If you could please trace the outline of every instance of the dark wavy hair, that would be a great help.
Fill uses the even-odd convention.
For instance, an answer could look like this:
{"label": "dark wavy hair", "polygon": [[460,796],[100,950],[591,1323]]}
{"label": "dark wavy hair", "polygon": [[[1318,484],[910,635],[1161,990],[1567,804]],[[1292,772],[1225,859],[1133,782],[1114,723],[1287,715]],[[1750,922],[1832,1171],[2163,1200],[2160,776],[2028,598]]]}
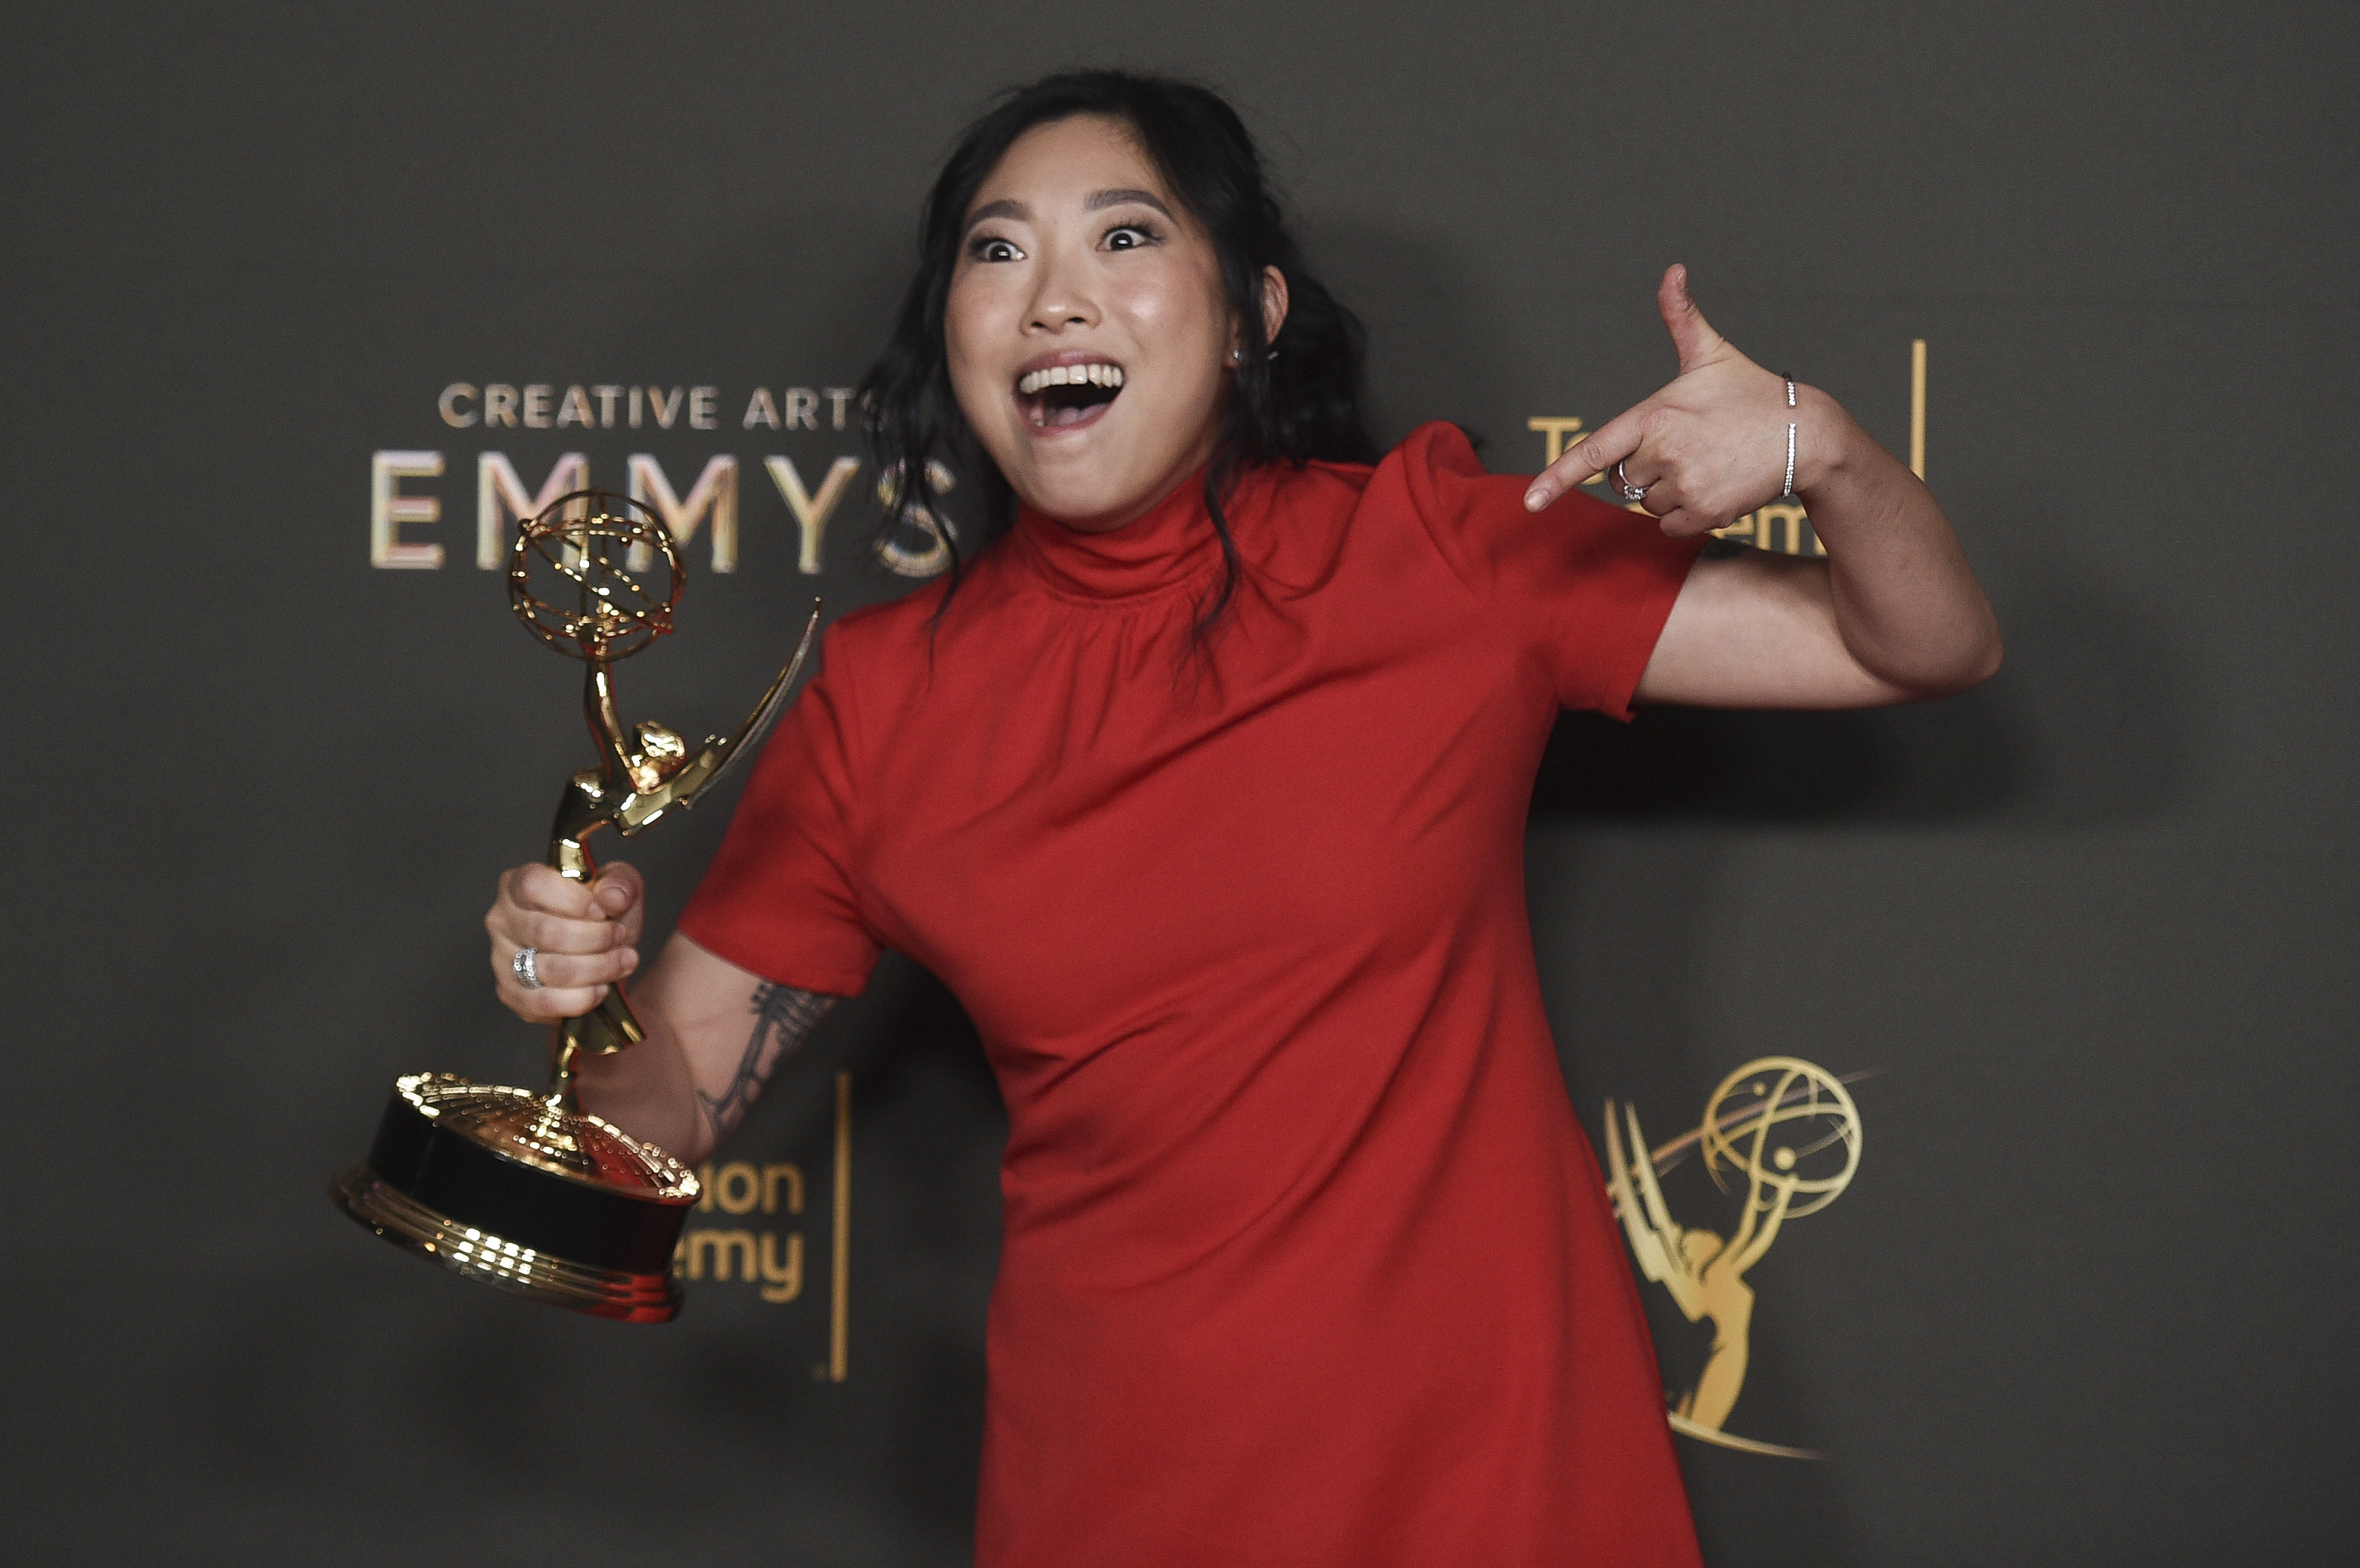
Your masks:
{"label": "dark wavy hair", "polygon": [[[863,427],[890,502],[880,526],[887,534],[921,523],[932,465],[945,463],[973,477],[982,496],[981,543],[1004,532],[1015,520],[1015,496],[957,407],[949,380],[945,330],[945,302],[975,194],[1014,141],[1036,126],[1081,115],[1103,115],[1128,126],[1174,196],[1211,238],[1241,353],[1205,479],[1205,497],[1223,556],[1222,574],[1196,617],[1200,637],[1235,597],[1240,564],[1223,506],[1241,469],[1257,463],[1323,461],[1373,463],[1379,455],[1360,405],[1364,335],[1360,321],[1306,270],[1251,136],[1231,105],[1208,88],[1183,81],[1110,71],[1065,72],[1008,92],[964,132],[945,164],[923,208],[918,268],[901,303],[891,335],[859,388]],[[1286,280],[1290,306],[1274,345],[1263,331],[1264,269],[1274,267]],[[953,574],[942,608],[957,587],[961,557],[946,528]]]}

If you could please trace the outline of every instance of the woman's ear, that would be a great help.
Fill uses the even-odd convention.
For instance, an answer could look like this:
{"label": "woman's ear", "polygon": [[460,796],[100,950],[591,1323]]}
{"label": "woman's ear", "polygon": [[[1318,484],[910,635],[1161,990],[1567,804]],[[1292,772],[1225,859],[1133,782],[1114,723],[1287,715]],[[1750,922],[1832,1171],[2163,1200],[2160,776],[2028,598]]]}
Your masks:
{"label": "woman's ear", "polygon": [[1264,268],[1262,304],[1265,343],[1274,343],[1278,337],[1288,310],[1289,299],[1287,285],[1284,273],[1274,266]]}

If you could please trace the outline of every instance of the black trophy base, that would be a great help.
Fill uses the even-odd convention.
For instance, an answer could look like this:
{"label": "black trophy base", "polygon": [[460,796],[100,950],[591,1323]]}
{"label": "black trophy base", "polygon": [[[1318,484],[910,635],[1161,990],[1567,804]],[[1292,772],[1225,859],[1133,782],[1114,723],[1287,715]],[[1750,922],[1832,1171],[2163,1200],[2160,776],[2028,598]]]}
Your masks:
{"label": "black trophy base", "polygon": [[531,1091],[476,1084],[444,1073],[398,1078],[367,1160],[345,1170],[332,1184],[331,1196],[349,1215],[385,1239],[462,1274],[538,1301],[603,1318],[633,1323],[664,1322],[677,1314],[682,1298],[671,1267],[679,1232],[700,1193],[694,1174],[659,1149],[634,1141],[610,1124]]}

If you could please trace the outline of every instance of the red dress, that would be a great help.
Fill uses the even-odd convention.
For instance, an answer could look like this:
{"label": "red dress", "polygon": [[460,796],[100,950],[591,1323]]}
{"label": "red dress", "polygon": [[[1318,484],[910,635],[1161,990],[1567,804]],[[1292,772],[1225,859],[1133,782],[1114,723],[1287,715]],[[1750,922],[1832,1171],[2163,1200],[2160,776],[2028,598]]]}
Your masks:
{"label": "red dress", "polygon": [[1426,426],[1375,468],[1323,464],[1249,474],[1228,510],[1247,570],[1207,660],[1191,651],[1190,626],[1219,561],[1196,481],[1128,528],[1091,537],[1032,514],[974,562],[938,626],[940,585],[845,617],[826,637],[825,665],[769,746],[682,928],[707,950],[783,985],[856,995],[883,946],[912,955],[953,988],[976,1022],[1008,1106],[1003,1257],[990,1312],[978,1563],[1019,1566],[1692,1564],[1699,1561],[1640,1305],[1593,1157],[1572,1113],[1542,1008],[1521,872],[1530,785],[1560,705],[1623,713],[1695,550],[1586,495],[1530,517],[1519,478],[1487,478],[1455,429]]}

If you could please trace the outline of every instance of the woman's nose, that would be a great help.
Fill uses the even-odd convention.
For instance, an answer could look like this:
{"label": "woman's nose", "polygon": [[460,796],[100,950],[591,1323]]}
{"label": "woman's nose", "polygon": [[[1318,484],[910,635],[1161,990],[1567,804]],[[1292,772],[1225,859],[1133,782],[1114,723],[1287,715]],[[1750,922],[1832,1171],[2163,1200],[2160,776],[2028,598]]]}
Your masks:
{"label": "woman's nose", "polygon": [[1053,256],[1045,259],[1036,274],[1036,284],[1028,315],[1028,329],[1056,333],[1071,326],[1096,324],[1097,307],[1088,284],[1086,268],[1067,260]]}

